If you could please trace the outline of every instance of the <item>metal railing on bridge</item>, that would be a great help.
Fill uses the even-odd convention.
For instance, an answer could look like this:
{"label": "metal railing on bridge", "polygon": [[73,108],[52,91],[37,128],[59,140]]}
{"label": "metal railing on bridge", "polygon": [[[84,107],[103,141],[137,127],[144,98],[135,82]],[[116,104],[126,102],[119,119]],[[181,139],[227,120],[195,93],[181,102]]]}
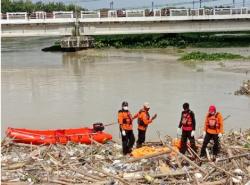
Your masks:
{"label": "metal railing on bridge", "polygon": [[[151,9],[143,9],[121,10],[110,10],[88,11],[82,11],[77,15],[80,19],[93,18],[108,18],[131,17],[151,17],[184,16],[209,16],[222,15],[220,16],[227,15],[237,15],[250,14],[250,9],[246,7],[241,8],[219,8],[207,9],[203,8],[197,9],[170,9],[166,8],[149,10]],[[76,18],[76,14],[72,11],[58,11],[48,12],[38,11],[33,13],[21,12],[8,12],[5,14],[1,14],[1,19],[14,20],[19,20],[40,19],[69,19]]]}

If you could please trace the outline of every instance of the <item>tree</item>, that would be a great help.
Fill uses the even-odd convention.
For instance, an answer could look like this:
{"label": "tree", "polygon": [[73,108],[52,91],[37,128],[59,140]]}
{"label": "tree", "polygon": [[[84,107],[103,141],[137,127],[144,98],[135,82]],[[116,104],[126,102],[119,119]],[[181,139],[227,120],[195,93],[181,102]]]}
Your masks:
{"label": "tree", "polygon": [[[41,1],[35,3],[31,3],[33,2],[29,0],[24,1],[22,0],[17,1],[5,0],[1,0],[1,13],[12,12],[26,12],[31,13],[35,11],[43,11],[47,12],[58,11],[74,11],[75,9],[75,5],[73,4],[65,5],[65,4],[61,2],[53,3],[55,2],[44,3]],[[85,9],[79,6],[76,6],[77,11],[84,10],[86,10]]]}

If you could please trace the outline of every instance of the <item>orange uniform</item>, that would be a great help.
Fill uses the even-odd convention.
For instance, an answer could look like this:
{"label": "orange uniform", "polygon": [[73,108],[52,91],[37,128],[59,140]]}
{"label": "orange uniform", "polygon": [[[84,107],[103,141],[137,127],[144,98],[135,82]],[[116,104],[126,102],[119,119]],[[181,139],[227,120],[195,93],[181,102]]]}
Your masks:
{"label": "orange uniform", "polygon": [[208,113],[206,116],[205,122],[204,131],[210,134],[215,134],[224,133],[223,117],[222,117],[221,113],[217,112],[217,113],[214,114],[216,115],[212,115]]}
{"label": "orange uniform", "polygon": [[118,115],[118,122],[120,125],[121,129],[126,130],[132,130],[133,128],[132,121],[132,117],[131,113],[127,110],[119,110]]}
{"label": "orange uniform", "polygon": [[141,130],[145,131],[150,123],[152,123],[152,119],[150,119],[150,115],[149,115],[148,111],[146,111],[143,109],[142,109],[132,118],[138,118],[138,129]]}

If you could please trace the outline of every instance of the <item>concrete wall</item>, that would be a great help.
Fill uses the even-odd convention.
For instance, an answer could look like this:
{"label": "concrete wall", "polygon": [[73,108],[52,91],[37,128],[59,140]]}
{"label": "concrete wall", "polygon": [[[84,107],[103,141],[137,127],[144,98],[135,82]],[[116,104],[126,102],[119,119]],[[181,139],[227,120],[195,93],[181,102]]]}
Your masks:
{"label": "concrete wall", "polygon": [[113,22],[93,23],[81,23],[80,30],[81,34],[90,35],[102,35],[123,34],[130,34],[163,33],[173,33],[196,32],[202,32],[235,31],[250,31],[250,20],[211,20],[213,21],[207,20],[200,20],[198,21],[172,21],[150,22],[139,22],[141,23],[135,22],[117,23]]}
{"label": "concrete wall", "polygon": [[1,34],[2,37],[16,37],[35,36],[62,36],[71,35],[74,27],[74,24],[72,23],[67,23],[63,24],[18,24],[6,24],[2,25],[2,29]]}

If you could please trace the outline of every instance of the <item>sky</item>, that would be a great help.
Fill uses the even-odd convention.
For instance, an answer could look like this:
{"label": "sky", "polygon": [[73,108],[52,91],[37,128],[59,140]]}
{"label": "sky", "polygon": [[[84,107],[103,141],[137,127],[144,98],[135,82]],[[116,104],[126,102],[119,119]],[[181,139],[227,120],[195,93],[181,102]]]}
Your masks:
{"label": "sky", "polygon": [[[151,8],[152,6],[152,1],[153,3],[155,8],[158,7],[170,6],[185,7],[192,8],[193,6],[193,1],[194,1],[195,8],[196,8],[200,7],[199,0],[42,0],[44,2],[63,2],[67,4],[74,3],[90,10],[94,10],[104,8],[110,8],[110,3],[113,1],[113,8],[116,9],[127,8],[125,9],[140,8]],[[243,2],[245,2],[245,7],[250,7],[250,0],[200,0],[202,1],[201,6],[215,6],[224,5],[229,6],[233,4],[234,1],[235,3],[235,7],[241,7],[243,6]],[[33,2],[42,1],[40,0],[33,0]]]}

